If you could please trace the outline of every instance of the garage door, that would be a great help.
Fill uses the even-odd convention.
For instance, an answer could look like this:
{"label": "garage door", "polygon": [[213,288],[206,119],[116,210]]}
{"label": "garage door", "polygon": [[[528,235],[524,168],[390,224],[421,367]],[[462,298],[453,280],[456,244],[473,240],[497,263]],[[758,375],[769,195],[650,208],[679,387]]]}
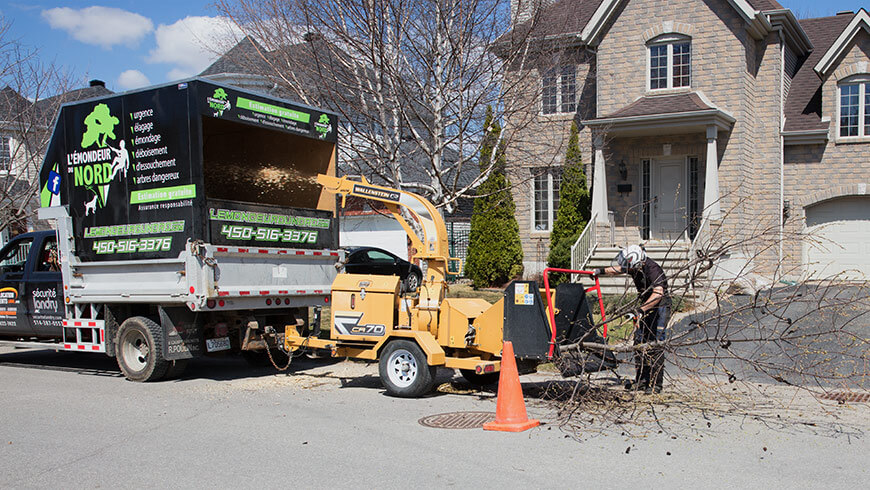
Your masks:
{"label": "garage door", "polygon": [[806,231],[809,235],[804,244],[804,259],[807,271],[813,279],[829,278],[841,274],[843,279],[854,280],[870,280],[870,196],[853,196],[831,200],[806,208]]}

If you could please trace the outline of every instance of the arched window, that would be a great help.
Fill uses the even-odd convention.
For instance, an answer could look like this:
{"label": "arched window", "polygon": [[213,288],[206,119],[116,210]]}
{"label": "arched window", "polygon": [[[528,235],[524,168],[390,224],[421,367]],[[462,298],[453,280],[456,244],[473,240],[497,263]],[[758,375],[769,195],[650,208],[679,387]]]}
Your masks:
{"label": "arched window", "polygon": [[647,43],[648,49],[648,90],[655,90],[685,87],[689,87],[691,82],[691,39],[687,36],[673,33],[660,35]]}
{"label": "arched window", "polygon": [[839,95],[839,116],[838,121],[840,137],[853,137],[870,136],[870,74],[860,74],[843,79],[838,85]]}

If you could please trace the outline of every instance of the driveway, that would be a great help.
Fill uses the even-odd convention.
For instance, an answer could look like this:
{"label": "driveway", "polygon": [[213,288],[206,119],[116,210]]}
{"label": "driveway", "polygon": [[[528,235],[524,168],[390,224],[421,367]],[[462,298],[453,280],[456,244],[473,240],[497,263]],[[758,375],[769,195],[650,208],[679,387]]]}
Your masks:
{"label": "driveway", "polygon": [[865,390],[869,388],[868,371],[870,367],[870,287],[854,285],[802,285],[776,288],[753,296],[732,296],[715,308],[703,313],[688,315],[672,327],[672,335],[681,346],[669,360],[679,364],[685,374],[713,374],[743,381],[772,382],[830,389],[836,388]]}

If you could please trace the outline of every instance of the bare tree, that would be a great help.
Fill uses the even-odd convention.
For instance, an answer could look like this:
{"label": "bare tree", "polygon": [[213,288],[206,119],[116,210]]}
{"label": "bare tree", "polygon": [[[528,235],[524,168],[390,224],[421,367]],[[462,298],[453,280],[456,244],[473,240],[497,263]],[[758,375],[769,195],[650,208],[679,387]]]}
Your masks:
{"label": "bare tree", "polygon": [[[769,258],[783,240],[813,243],[818,238],[801,233],[781,236],[778,223],[759,222],[743,238],[714,227],[704,228],[684,266],[670,274],[669,291],[677,309],[688,310],[672,316],[666,339],[640,344],[632,342],[633,323],[623,320],[623,315],[639,306],[637,298],[628,294],[612,302],[606,314],[612,334],[607,341],[582,341],[560,347],[561,351],[586,358],[592,353],[614,352],[621,363],[632,363],[634,356],[663,351],[667,359],[665,396],[647,398],[623,391],[619,377],[605,372],[587,375],[567,386],[554,384],[549,393],[562,415],[565,426],[580,429],[588,415],[621,423],[637,419],[655,423],[648,416],[651,411],[637,406],[678,405],[685,409],[777,416],[790,406],[776,389],[786,389],[820,399],[861,401],[867,391],[870,360],[870,291],[866,283],[845,282],[842,276],[804,277],[798,267],[786,270],[780,262],[767,268],[767,274],[757,274],[752,265]],[[600,331],[603,321],[594,326]]]}
{"label": "bare tree", "polygon": [[[352,0],[340,2],[316,2],[309,0],[220,0],[217,7],[257,43],[258,56],[269,65],[270,75],[304,102],[328,106],[343,115],[349,152],[342,155],[342,164],[348,173],[360,173],[392,186],[405,188],[425,195],[449,213],[459,197],[469,195],[492,169],[479,170],[477,165],[487,107],[493,107],[494,119],[508,125],[496,145],[512,147],[510,139],[538,117],[540,98],[527,92],[540,93],[538,83],[514,74],[527,72],[542,54],[534,31],[535,17],[531,16],[519,27],[512,25],[510,0]],[[552,149],[551,158],[561,153],[559,148]],[[561,146],[565,134],[556,139]]]}
{"label": "bare tree", "polygon": [[0,92],[0,123],[3,141],[0,145],[0,199],[0,231],[10,228],[14,232],[24,231],[38,206],[35,198],[39,189],[39,172],[51,133],[51,126],[64,97],[58,96],[69,88],[69,77],[53,64],[40,60],[37,51],[22,44],[18,40],[11,37],[9,21],[0,17],[0,82],[4,87]]}

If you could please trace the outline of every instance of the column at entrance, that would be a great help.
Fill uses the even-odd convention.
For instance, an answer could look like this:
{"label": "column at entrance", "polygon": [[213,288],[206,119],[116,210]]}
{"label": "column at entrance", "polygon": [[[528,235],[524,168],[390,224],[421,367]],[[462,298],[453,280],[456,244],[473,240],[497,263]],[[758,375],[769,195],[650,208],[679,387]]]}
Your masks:
{"label": "column at entrance", "polygon": [[603,151],[604,141],[602,136],[596,136],[593,143],[595,148],[594,173],[592,203],[592,214],[596,216],[596,222],[605,224],[609,223],[608,217],[607,194],[607,183],[605,169],[605,160]]}
{"label": "column at entrance", "polygon": [[717,130],[716,126],[708,126],[706,130],[707,142],[705,183],[703,219],[707,220],[709,219],[716,220],[721,219],[721,213],[718,171]]}

